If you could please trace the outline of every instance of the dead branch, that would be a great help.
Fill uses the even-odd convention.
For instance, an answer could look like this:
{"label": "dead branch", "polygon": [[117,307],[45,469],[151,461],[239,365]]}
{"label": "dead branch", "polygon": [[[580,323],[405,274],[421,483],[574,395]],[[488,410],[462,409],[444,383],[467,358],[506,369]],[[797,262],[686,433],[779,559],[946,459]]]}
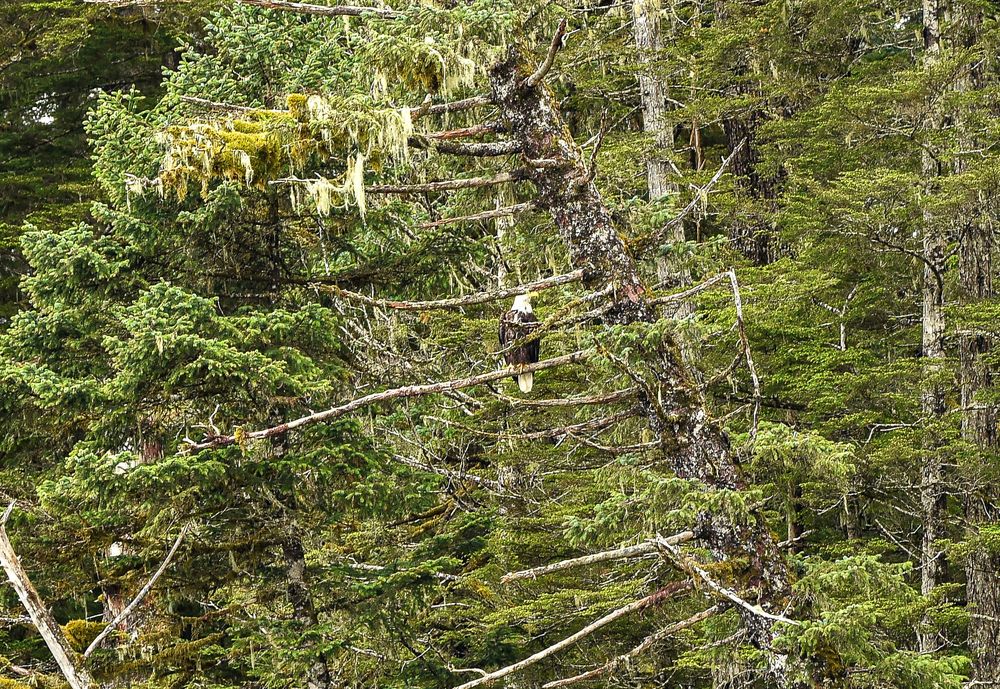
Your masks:
{"label": "dead branch", "polygon": [[514,406],[539,407],[563,407],[576,406],[599,405],[625,400],[636,395],[638,391],[637,386],[601,395],[566,398],[544,399],[537,400],[523,399],[509,396],[499,392],[495,393],[498,398]]}
{"label": "dead branch", "polygon": [[457,143],[446,140],[432,139],[416,136],[409,139],[409,144],[417,148],[428,149],[443,154],[473,157],[495,157],[514,154],[521,151],[521,143],[508,140],[473,143]]}
{"label": "dead branch", "polygon": [[706,199],[708,194],[722,177],[729,164],[746,143],[744,138],[733,150],[728,158],[724,158],[719,168],[707,184],[703,188],[698,188],[696,193],[687,206],[676,216],[659,228],[646,236],[638,238],[631,243],[635,249],[644,249],[661,238],[670,230],[674,228],[679,224],[696,208],[699,203]]}
{"label": "dead branch", "polygon": [[439,475],[453,481],[461,482],[467,480],[472,482],[480,487],[484,487],[497,493],[501,493],[505,492],[502,486],[499,482],[464,471],[452,471],[436,466],[429,462],[421,462],[418,460],[394,453],[393,457],[396,461],[409,467]]}
{"label": "dead branch", "polygon": [[430,229],[450,224],[483,220],[511,216],[529,210],[535,207],[535,202],[525,202],[478,213],[464,216],[445,218],[435,221],[423,223],[418,227],[421,229]]}
{"label": "dead branch", "polygon": [[741,294],[735,271],[731,269],[727,272],[731,285],[736,314],[737,329],[745,357],[748,371],[751,377],[753,388],[754,405],[752,415],[752,422],[750,434],[751,444],[755,441],[757,432],[760,408],[762,403],[762,397],[759,379],[752,356],[749,340],[747,336],[743,314]]}
{"label": "dead branch", "polygon": [[670,625],[649,635],[637,646],[631,650],[612,659],[603,665],[590,671],[562,679],[549,682],[543,685],[541,689],[554,689],[594,678],[614,670],[623,663],[640,654],[655,644],[664,639],[722,612],[726,607],[721,604],[717,604],[686,619]]}
{"label": "dead branch", "polygon": [[502,173],[493,177],[477,177],[461,179],[443,180],[419,184],[397,185],[376,185],[366,188],[366,193],[377,194],[402,194],[423,193],[485,187],[523,180],[527,177],[527,172],[523,170],[515,170],[507,173]]}
{"label": "dead branch", "polygon": [[333,292],[341,297],[373,306],[408,311],[419,311],[458,308],[504,299],[514,296],[542,290],[561,285],[576,282],[583,279],[585,272],[581,269],[569,273],[546,278],[530,283],[509,288],[476,293],[460,297],[431,301],[399,301],[374,298],[328,285],[317,285],[317,288]]}
{"label": "dead branch", "polygon": [[661,603],[692,588],[688,582],[675,582],[643,598],[615,610],[596,620],[570,636],[520,661],[458,686],[456,689],[470,689],[483,684],[487,684],[530,666],[572,645],[609,624],[627,615]]}
{"label": "dead branch", "polygon": [[615,414],[597,418],[576,424],[522,433],[505,433],[501,434],[485,431],[452,421],[431,415],[425,416],[426,419],[434,420],[449,426],[459,428],[469,433],[483,437],[507,440],[533,440],[570,435],[577,432],[604,430],[623,420],[637,416],[641,413],[641,407],[635,407]]}
{"label": "dead branch", "polygon": [[259,108],[250,106],[245,106],[214,101],[194,96],[184,95],[180,95],[180,101],[197,105],[209,109],[237,112],[254,112],[278,114],[287,114],[289,110]]}
{"label": "dead branch", "polygon": [[653,540],[663,556],[678,568],[703,583],[717,596],[723,598],[756,616],[772,621],[784,623],[796,626],[801,626],[801,622],[765,611],[760,605],[751,604],[731,589],[717,582],[709,573],[690,558],[686,557],[678,548],[667,539],[659,537]]}
{"label": "dead branch", "polygon": [[148,594],[159,578],[166,570],[181,544],[184,538],[191,528],[190,522],[182,528],[173,545],[168,552],[165,558],[157,570],[131,601],[95,638],[83,653],[84,658],[89,657],[99,646],[102,641],[108,636],[126,619]]}
{"label": "dead branch", "polygon": [[542,81],[553,65],[557,52],[562,46],[563,37],[565,36],[567,25],[567,21],[564,17],[560,22],[551,42],[548,52],[545,59],[532,74],[525,79],[524,85],[528,87],[534,87]]}
{"label": "dead branch", "polygon": [[[338,418],[361,408],[393,399],[413,397],[441,393],[463,388],[472,387],[522,373],[538,371],[563,365],[581,362],[592,356],[593,351],[579,351],[520,367],[510,366],[498,370],[469,377],[430,384],[405,386],[363,396],[341,405],[319,412],[311,414],[271,427],[254,431],[237,433],[246,441],[256,440],[280,436],[299,428],[309,425]],[[223,435],[209,438],[201,442],[187,441],[186,451],[198,451],[229,446],[237,442],[236,435]]]}
{"label": "dead branch", "polygon": [[[657,544],[655,540],[648,540],[634,545],[569,559],[550,564],[506,574],[501,579],[501,583],[507,583],[511,581],[529,578],[533,579],[553,572],[575,567],[588,565],[611,560],[629,558],[657,552]],[[689,530],[668,537],[664,539],[672,544],[679,544],[692,540],[695,536],[694,532]]]}
{"label": "dead branch", "polygon": [[493,96],[485,95],[478,95],[461,100],[433,105],[430,104],[429,96],[425,104],[411,111],[411,119],[415,121],[423,116],[443,114],[462,111],[485,105],[489,105],[493,103]]}
{"label": "dead branch", "polygon": [[384,19],[399,19],[404,15],[391,9],[362,6],[329,6],[295,2],[287,0],[235,0],[239,3],[268,9],[321,16],[373,16]]}
{"label": "dead branch", "polygon": [[655,298],[648,302],[652,305],[656,305],[677,302],[688,298],[706,290],[721,281],[727,278],[727,273],[721,273],[695,286],[678,293],[663,296]]}
{"label": "dead branch", "polygon": [[62,630],[45,605],[22,567],[6,531],[6,524],[16,504],[13,500],[0,518],[0,562],[29,617],[50,651],[65,679],[72,689],[89,689],[92,680],[87,671],[76,663],[76,655]]}
{"label": "dead branch", "polygon": [[501,122],[490,122],[457,129],[423,134],[423,136],[429,139],[446,140],[471,137],[484,134],[505,132],[508,128]]}

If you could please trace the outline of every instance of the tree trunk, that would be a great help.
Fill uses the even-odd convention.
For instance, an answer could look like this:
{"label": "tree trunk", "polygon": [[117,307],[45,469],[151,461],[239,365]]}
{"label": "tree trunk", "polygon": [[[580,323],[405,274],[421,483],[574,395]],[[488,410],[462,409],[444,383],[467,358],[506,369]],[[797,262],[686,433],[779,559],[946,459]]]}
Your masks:
{"label": "tree trunk", "polygon": [[[982,526],[996,523],[1000,518],[1000,490],[990,479],[990,466],[996,459],[999,443],[997,423],[999,411],[996,404],[977,398],[994,386],[994,368],[987,362],[992,344],[988,335],[980,332],[967,332],[964,327],[959,339],[962,419],[962,438],[977,450],[975,456],[968,466],[964,509],[969,538],[976,539]],[[1000,687],[1000,556],[983,547],[973,547],[969,553],[965,565],[967,585],[966,594],[969,617],[968,645],[973,657],[973,681],[984,687]],[[958,271],[962,303],[970,306],[995,297],[992,269],[993,235],[978,203],[974,203],[960,232]],[[959,45],[966,47],[974,46],[980,37],[982,17],[978,9],[963,5],[955,11]],[[957,80],[956,91],[968,91],[982,87],[982,75],[975,69]],[[974,135],[965,135],[965,124],[959,116],[959,126],[963,131],[963,148],[971,149],[976,143]],[[956,166],[956,174],[964,172],[964,162],[960,159]]]}
{"label": "tree trunk", "polygon": [[[922,287],[922,329],[921,350],[925,382],[921,395],[921,413],[930,430],[924,440],[920,485],[922,528],[921,559],[921,593],[928,596],[938,583],[943,570],[941,554],[933,543],[943,535],[942,519],[945,497],[943,486],[943,462],[936,438],[937,426],[945,411],[944,389],[940,380],[945,357],[944,342],[945,325],[943,272],[945,268],[946,236],[932,213],[925,211],[923,216],[922,251],[923,262]],[[923,33],[925,54],[925,68],[930,69],[937,62],[940,48],[939,9],[938,0],[923,0]],[[925,188],[929,196],[934,192],[939,174],[938,163],[931,153],[924,149],[922,156],[922,171]],[[933,651],[938,646],[939,634],[930,628],[926,617],[918,634],[920,649],[925,652]],[[940,128],[939,113],[932,113],[925,125],[928,131]]]}
{"label": "tree trunk", "polygon": [[[293,608],[293,617],[303,631],[315,627],[318,621],[306,573],[305,553],[301,538],[291,529],[282,543],[282,553],[285,565],[287,596]],[[329,669],[325,658],[320,653],[316,660],[311,664],[306,677],[305,689],[328,689],[331,685]]]}
{"label": "tree trunk", "polygon": [[[512,134],[522,143],[527,159],[556,161],[536,169],[528,178],[537,187],[539,206],[551,214],[575,266],[587,269],[586,281],[593,286],[613,285],[613,304],[607,319],[617,324],[656,319],[635,266],[588,171],[579,148],[562,119],[553,96],[544,83],[535,86],[525,81],[529,73],[516,49],[489,73],[495,101]],[[663,443],[665,460],[679,477],[698,480],[719,489],[737,489],[745,487],[727,437],[709,418],[691,372],[668,334],[660,347],[647,353],[640,374],[647,384],[644,402],[650,427]],[[744,594],[766,609],[780,610],[790,594],[785,560],[759,514],[745,524],[735,523],[722,514],[704,514],[697,532],[717,558],[742,563],[734,569]],[[751,643],[771,653],[769,679],[773,686],[786,686],[785,657],[770,651],[776,635],[773,622],[762,615],[742,610],[743,620]]]}
{"label": "tree trunk", "polygon": [[[673,126],[668,118],[669,87],[663,78],[655,72],[654,60],[661,47],[660,11],[661,7],[660,0],[633,0],[633,30],[640,63],[643,68],[639,75],[640,94],[643,117],[643,130],[654,135],[654,151],[647,163],[647,181],[649,201],[656,201],[670,195],[677,195],[679,187],[672,179],[671,166],[665,158],[673,151],[675,142]],[[685,241],[684,223],[677,223],[666,238],[668,255],[657,257],[657,277],[660,282],[680,287],[691,283],[691,275],[673,249]],[[681,302],[674,313],[675,317],[690,314],[692,310],[689,303]]]}

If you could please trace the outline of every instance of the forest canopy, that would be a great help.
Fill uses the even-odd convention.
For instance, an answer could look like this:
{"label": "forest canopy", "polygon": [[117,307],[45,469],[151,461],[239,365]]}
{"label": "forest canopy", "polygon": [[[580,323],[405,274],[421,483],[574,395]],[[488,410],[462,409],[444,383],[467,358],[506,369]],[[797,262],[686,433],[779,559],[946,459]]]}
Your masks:
{"label": "forest canopy", "polygon": [[990,0],[759,0],[360,0],[362,4],[280,0],[13,0],[0,9],[0,558],[0,687],[265,689],[555,687],[946,689],[1000,686],[1000,460],[998,441],[1000,303],[993,287],[1000,179],[1000,9]]}

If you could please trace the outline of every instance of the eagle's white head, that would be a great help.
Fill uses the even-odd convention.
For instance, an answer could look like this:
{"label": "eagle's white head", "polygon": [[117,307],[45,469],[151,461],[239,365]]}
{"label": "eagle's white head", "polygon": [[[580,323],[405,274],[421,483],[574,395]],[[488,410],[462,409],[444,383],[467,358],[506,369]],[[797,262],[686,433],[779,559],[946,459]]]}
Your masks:
{"label": "eagle's white head", "polygon": [[524,294],[522,295],[517,295],[514,300],[512,310],[519,311],[525,313],[532,313],[532,308],[530,300],[530,294]]}

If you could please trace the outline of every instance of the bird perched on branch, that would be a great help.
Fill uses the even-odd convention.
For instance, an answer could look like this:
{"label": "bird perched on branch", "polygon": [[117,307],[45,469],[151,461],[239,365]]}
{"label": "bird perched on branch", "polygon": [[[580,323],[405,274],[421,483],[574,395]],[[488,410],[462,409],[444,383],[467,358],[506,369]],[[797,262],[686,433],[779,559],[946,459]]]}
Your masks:
{"label": "bird perched on branch", "polygon": [[[514,342],[523,338],[537,330],[539,323],[533,312],[530,300],[531,293],[515,297],[511,310],[504,314],[500,320],[499,329],[499,339],[506,364],[521,367],[538,361],[540,352],[540,340],[536,339],[511,347]],[[522,393],[531,392],[533,384],[533,372],[523,372],[513,377]]]}

